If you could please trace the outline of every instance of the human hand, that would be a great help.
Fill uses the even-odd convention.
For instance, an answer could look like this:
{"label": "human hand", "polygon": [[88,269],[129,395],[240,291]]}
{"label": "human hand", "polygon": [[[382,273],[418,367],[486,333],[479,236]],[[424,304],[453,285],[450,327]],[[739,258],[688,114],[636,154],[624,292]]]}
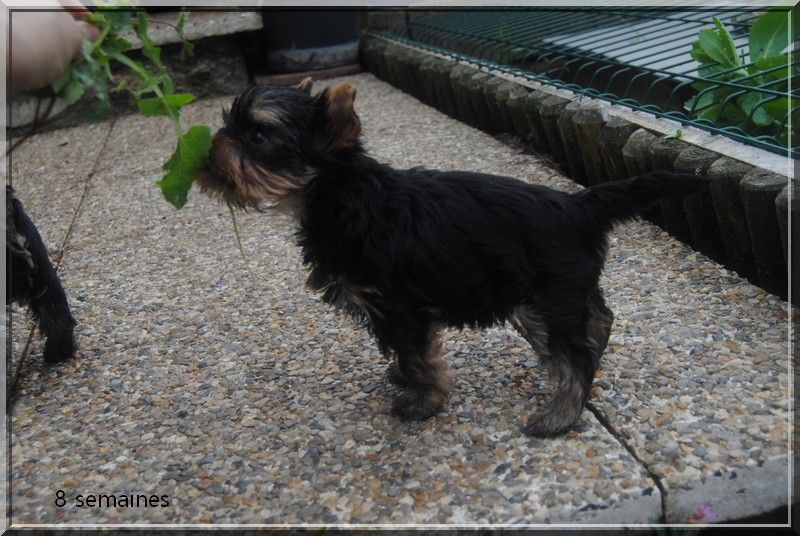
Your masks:
{"label": "human hand", "polygon": [[93,41],[99,35],[96,27],[82,20],[89,15],[89,11],[77,0],[45,0],[39,6],[53,11],[16,11],[11,13],[11,62],[10,79],[11,93],[41,88],[53,82],[68,66],[72,60],[80,54],[82,37]]}

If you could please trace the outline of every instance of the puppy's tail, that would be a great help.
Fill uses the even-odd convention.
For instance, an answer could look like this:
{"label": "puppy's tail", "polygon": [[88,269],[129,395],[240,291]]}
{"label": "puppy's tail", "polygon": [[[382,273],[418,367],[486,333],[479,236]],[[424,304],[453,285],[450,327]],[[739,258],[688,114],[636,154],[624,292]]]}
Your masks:
{"label": "puppy's tail", "polygon": [[631,219],[657,202],[662,199],[683,196],[701,191],[708,186],[709,179],[698,175],[682,173],[672,173],[664,171],[658,171],[624,180],[608,182],[593,186],[575,195],[577,199],[584,207],[593,223],[604,229],[608,229],[614,224]]}

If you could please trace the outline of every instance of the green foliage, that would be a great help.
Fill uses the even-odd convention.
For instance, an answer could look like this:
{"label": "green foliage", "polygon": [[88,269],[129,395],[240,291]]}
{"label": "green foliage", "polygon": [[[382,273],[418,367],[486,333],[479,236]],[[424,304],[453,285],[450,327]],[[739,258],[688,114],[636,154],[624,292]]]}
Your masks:
{"label": "green foliage", "polygon": [[163,168],[167,173],[161,180],[157,182],[167,200],[180,210],[186,202],[188,192],[193,181],[204,164],[211,146],[211,131],[209,125],[194,125],[179,138],[177,148],[169,160],[164,164]]}
{"label": "green foliage", "polygon": [[188,93],[166,95],[162,98],[142,98],[137,100],[136,103],[140,113],[146,117],[159,116],[170,116],[179,113],[181,107],[194,101],[195,95]]}
{"label": "green foliage", "polygon": [[499,30],[499,40],[502,45],[496,52],[496,61],[501,65],[511,66],[512,60],[512,53],[507,43],[507,32],[505,26],[501,26]]}
{"label": "green foliage", "polygon": [[681,139],[683,135],[683,130],[679,128],[672,134],[665,137],[667,138],[678,139]]}
{"label": "green foliage", "polygon": [[[799,103],[788,95],[789,66],[787,49],[788,45],[788,15],[786,11],[767,11],[758,17],[751,26],[748,36],[750,61],[746,63],[742,57],[737,54],[733,39],[724,25],[713,16],[714,29],[705,28],[699,31],[698,38],[692,45],[691,57],[700,64],[698,71],[700,77],[712,79],[713,82],[697,81],[691,86],[699,92],[685,103],[684,108],[699,118],[706,119],[718,126],[738,126],[754,134],[774,136],[783,145],[787,144],[789,123],[799,115],[796,109]],[[786,98],[757,90],[764,89],[784,93]],[[737,86],[720,85],[716,82],[730,82]]]}
{"label": "green foliage", "polygon": [[[53,93],[63,97],[70,104],[77,102],[89,89],[94,97],[88,118],[99,121],[110,112],[109,92],[126,91],[135,102],[140,113],[146,117],[163,116],[169,118],[176,133],[177,143],[174,153],[164,165],[165,176],[157,183],[166,199],[178,209],[186,203],[188,192],[198,172],[204,164],[210,148],[210,126],[197,124],[184,132],[179,121],[182,107],[194,101],[196,96],[188,93],[174,93],[174,84],[161,59],[161,49],[155,45],[148,33],[149,21],[145,11],[134,11],[127,7],[98,3],[97,9],[86,19],[99,28],[99,35],[95,43],[83,40],[81,57],[52,84]],[[134,31],[142,44],[141,52],[147,62],[138,61],[127,54],[132,48],[132,44],[118,34],[125,30]],[[111,70],[112,61],[123,66],[134,75],[136,81],[131,87],[124,81],[115,80]],[[183,33],[187,15],[182,12],[175,29],[183,42],[184,52],[191,54],[194,47],[184,39]]]}

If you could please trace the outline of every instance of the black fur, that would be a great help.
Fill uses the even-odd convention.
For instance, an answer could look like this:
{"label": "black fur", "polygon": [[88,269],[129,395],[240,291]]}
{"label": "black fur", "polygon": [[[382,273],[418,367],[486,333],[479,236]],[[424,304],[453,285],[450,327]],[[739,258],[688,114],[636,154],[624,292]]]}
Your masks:
{"label": "black fur", "polygon": [[[336,151],[324,150],[336,125],[326,119],[327,90],[315,98],[294,88],[259,87],[237,99],[224,130],[241,142],[253,128],[273,128],[268,150],[242,141],[242,157],[277,173],[288,168],[287,161],[309,165],[317,171],[295,196],[299,224],[298,237],[305,263],[311,269],[307,284],[321,293],[326,302],[343,307],[365,321],[383,352],[397,360],[389,369],[390,381],[405,388],[393,411],[404,418],[427,418],[441,409],[450,384],[439,354],[436,333],[440,328],[487,327],[510,320],[548,364],[558,381],[554,398],[529,419],[526,432],[540,437],[566,432],[579,418],[609,335],[613,315],[605,305],[598,283],[607,250],[607,233],[615,223],[624,222],[662,198],[689,194],[706,187],[706,179],[695,175],[659,173],[599,185],[573,195],[506,177],[461,171],[449,172],[417,168],[399,171],[369,158],[357,142]],[[279,126],[253,124],[250,113],[261,105],[273,108],[283,118]],[[334,88],[330,94],[348,95]],[[223,184],[231,178],[216,177]],[[284,154],[273,161],[271,154]]]}
{"label": "black fur", "polygon": [[51,263],[44,244],[37,229],[24,210],[22,204],[15,196],[11,187],[7,185],[6,194],[6,287],[7,305],[13,302],[28,306],[31,316],[39,325],[46,337],[44,357],[48,363],[55,363],[71,357],[76,349],[73,332],[76,323],[71,313],[66,296],[55,269]]}

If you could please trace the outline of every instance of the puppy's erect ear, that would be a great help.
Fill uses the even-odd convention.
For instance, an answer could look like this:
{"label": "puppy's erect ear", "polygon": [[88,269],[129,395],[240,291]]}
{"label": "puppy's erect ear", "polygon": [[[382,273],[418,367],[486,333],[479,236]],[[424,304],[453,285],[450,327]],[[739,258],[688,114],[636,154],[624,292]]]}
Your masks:
{"label": "puppy's erect ear", "polygon": [[307,77],[298,83],[296,87],[308,95],[312,94],[311,93],[313,80],[311,77]]}
{"label": "puppy's erect ear", "polygon": [[330,122],[331,134],[330,149],[347,149],[356,146],[361,129],[360,121],[354,110],[353,105],[356,93],[355,87],[347,82],[342,82],[326,91],[325,112]]}

